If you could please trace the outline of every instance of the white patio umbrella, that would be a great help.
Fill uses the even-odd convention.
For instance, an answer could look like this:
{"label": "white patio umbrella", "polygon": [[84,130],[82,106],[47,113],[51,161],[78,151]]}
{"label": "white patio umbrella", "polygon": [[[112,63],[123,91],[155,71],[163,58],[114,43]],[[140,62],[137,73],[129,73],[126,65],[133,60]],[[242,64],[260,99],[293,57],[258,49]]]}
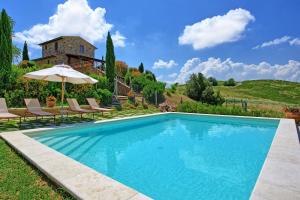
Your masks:
{"label": "white patio umbrella", "polygon": [[62,83],[61,100],[61,107],[63,111],[64,94],[65,86],[66,82],[74,84],[93,84],[98,82],[97,80],[90,77],[82,73],[75,70],[70,66],[63,64],[59,64],[61,65],[56,65],[50,68],[48,68],[28,73],[23,76],[30,79],[42,80],[54,82],[60,82]]}

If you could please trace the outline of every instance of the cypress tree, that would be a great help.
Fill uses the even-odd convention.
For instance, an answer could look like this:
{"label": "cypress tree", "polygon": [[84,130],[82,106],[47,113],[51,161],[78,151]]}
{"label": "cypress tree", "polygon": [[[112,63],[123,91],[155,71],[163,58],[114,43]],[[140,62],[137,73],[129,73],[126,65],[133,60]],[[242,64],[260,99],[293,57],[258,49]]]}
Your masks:
{"label": "cypress tree", "polygon": [[107,77],[110,84],[110,89],[112,93],[114,89],[115,67],[115,60],[114,47],[113,42],[111,37],[110,32],[108,32],[106,44],[106,77]]}
{"label": "cypress tree", "polygon": [[6,11],[4,9],[1,11],[0,24],[0,75],[2,83],[6,84],[8,80],[8,76],[11,70],[12,60],[12,22],[11,18],[7,15]]}
{"label": "cypress tree", "polygon": [[22,56],[23,56],[22,60],[24,61],[26,61],[24,60],[29,61],[28,46],[26,40],[24,43]]}
{"label": "cypress tree", "polygon": [[140,73],[144,73],[144,67],[143,63],[141,63],[138,68],[138,69]]}

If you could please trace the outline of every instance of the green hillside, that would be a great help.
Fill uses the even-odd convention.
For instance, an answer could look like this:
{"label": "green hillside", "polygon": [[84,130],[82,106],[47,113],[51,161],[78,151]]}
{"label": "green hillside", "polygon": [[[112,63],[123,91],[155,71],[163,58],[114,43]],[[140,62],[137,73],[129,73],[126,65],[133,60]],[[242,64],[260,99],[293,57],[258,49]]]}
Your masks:
{"label": "green hillside", "polygon": [[220,91],[222,95],[226,98],[239,98],[252,100],[271,101],[277,102],[283,104],[296,104],[300,105],[300,83],[284,81],[274,80],[253,80],[251,81],[244,81],[236,85],[238,86],[230,87],[220,86],[216,86],[215,89]]}
{"label": "green hillside", "polygon": [[[215,86],[214,89],[220,91],[222,95],[227,99],[246,99],[252,104],[278,105],[282,106],[292,104],[300,105],[300,83],[284,81],[274,80],[253,80],[249,81],[244,81],[239,83],[233,87],[223,86],[223,82],[219,80],[219,86]],[[177,93],[183,95],[185,91],[185,85],[180,85],[177,89]]]}

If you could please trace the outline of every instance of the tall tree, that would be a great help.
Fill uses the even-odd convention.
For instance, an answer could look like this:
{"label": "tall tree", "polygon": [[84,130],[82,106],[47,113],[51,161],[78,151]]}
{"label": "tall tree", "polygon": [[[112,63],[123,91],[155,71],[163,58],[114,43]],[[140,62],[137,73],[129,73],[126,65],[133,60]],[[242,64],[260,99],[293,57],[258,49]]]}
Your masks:
{"label": "tall tree", "polygon": [[114,47],[110,32],[108,32],[106,43],[106,77],[107,77],[110,84],[110,89],[113,93],[114,87],[115,69],[115,60]]}
{"label": "tall tree", "polygon": [[24,43],[22,57],[23,55],[22,60],[24,61],[27,60],[25,61],[29,61],[29,57],[28,50],[27,42],[25,41]]}
{"label": "tall tree", "polygon": [[186,90],[187,96],[188,96],[192,99],[196,100],[197,101],[201,101],[202,99],[202,94],[203,92],[209,84],[205,77],[204,77],[202,73],[197,73],[199,74],[193,74],[191,75],[189,80],[186,83]]}
{"label": "tall tree", "polygon": [[0,74],[2,83],[6,84],[8,80],[8,74],[9,74],[11,70],[12,58],[12,29],[13,23],[11,19],[7,14],[4,8],[1,12],[0,21]]}
{"label": "tall tree", "polygon": [[138,68],[141,73],[144,73],[144,67],[143,63],[141,63]]}

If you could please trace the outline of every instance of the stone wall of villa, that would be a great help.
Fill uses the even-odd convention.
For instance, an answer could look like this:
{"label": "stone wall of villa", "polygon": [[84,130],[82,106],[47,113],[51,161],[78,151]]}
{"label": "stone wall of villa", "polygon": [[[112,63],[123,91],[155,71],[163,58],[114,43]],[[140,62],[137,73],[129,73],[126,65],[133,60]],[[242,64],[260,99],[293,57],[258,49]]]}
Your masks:
{"label": "stone wall of villa", "polygon": [[[96,47],[93,46],[93,45],[81,38],[76,36],[62,36],[64,37],[58,39],[42,45],[42,58],[35,60],[36,63],[40,65],[43,64],[49,64],[53,65],[58,64],[62,64],[62,63],[77,67],[75,66],[80,65],[78,66],[84,65],[93,66],[94,63],[90,61],[84,61],[79,59],[75,57],[70,57],[66,55],[68,54],[78,56],[83,56],[87,57],[94,58],[95,51]],[[81,50],[80,52],[81,45],[84,48],[83,53]],[[55,46],[57,46],[57,49],[55,49]]]}
{"label": "stone wall of villa", "polygon": [[[96,48],[88,42],[79,37],[76,37],[68,36],[55,41],[45,44],[42,45],[42,57],[47,57],[52,55],[69,54],[85,56],[94,58],[94,53]],[[81,44],[84,48],[84,52],[80,52],[80,48]],[[55,44],[57,44],[57,51],[55,48]]]}
{"label": "stone wall of villa", "polygon": [[65,63],[66,65],[68,61],[68,59],[66,55],[57,55],[54,57],[48,57],[42,58],[38,60],[35,60],[35,63],[38,65],[49,64],[53,65]]}

